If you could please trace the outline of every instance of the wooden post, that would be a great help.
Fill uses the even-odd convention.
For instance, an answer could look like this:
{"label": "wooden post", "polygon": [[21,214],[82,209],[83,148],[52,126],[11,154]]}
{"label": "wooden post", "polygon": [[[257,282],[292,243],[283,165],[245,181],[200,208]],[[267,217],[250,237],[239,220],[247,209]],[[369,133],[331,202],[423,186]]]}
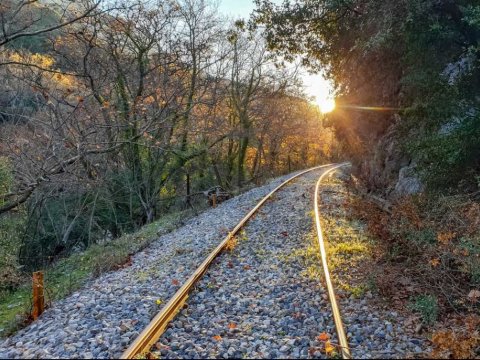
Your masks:
{"label": "wooden post", "polygon": [[214,209],[217,205],[217,196],[218,195],[214,194],[212,196],[212,206]]}
{"label": "wooden post", "polygon": [[44,275],[42,271],[38,271],[33,273],[33,309],[32,314],[34,321],[43,313],[44,309]]}

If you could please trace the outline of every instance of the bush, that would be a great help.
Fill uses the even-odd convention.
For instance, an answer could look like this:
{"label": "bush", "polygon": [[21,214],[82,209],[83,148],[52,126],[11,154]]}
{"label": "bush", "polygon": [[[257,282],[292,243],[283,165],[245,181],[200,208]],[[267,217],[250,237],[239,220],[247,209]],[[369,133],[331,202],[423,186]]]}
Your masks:
{"label": "bush", "polygon": [[427,325],[431,325],[437,320],[438,314],[438,310],[437,297],[430,295],[422,295],[415,298],[413,303],[411,305],[411,309],[417,312],[421,315],[423,322]]}
{"label": "bush", "polygon": [[[20,268],[18,261],[18,255],[20,244],[18,233],[20,234],[24,223],[24,219],[22,215],[18,214],[12,214],[0,216],[0,293],[13,288],[17,286],[21,281]],[[9,193],[13,179],[11,173],[10,165],[8,161],[5,157],[0,157],[0,194]],[[2,202],[0,198],[0,206]]]}
{"label": "bush", "polygon": [[21,233],[24,223],[24,218],[20,215],[13,215],[0,217],[0,293],[13,289],[22,281],[20,267],[18,260],[18,256],[20,245],[19,237],[18,234]]}

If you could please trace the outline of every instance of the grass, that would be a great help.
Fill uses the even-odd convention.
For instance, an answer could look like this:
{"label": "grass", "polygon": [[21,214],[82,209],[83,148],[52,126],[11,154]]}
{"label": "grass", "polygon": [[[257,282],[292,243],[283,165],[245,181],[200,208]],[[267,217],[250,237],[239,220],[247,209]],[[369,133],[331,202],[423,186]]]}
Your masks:
{"label": "grass", "polygon": [[[180,220],[192,215],[190,211],[183,211],[166,215],[156,222],[145,226],[135,233],[124,235],[108,243],[101,245],[93,245],[84,252],[72,255],[59,261],[44,271],[46,304],[63,298],[82,287],[89,280],[111,270],[117,270],[129,262],[130,256],[142,250],[157,239],[159,235],[169,232],[175,229]],[[31,283],[26,283],[13,291],[0,294],[0,337],[9,336],[28,322],[28,315],[31,311]]]}
{"label": "grass", "polygon": [[[372,258],[374,244],[371,238],[366,235],[364,224],[354,219],[349,218],[343,204],[347,195],[342,189],[342,184],[337,178],[331,178],[323,185],[328,189],[334,190],[331,194],[336,193],[336,197],[334,207],[327,203],[321,203],[321,219],[327,254],[329,268],[335,286],[355,297],[361,297],[367,291],[372,289],[370,282],[362,276],[352,277],[350,273],[350,269],[362,267]],[[294,252],[293,256],[302,258],[306,269],[302,274],[312,279],[320,280],[324,278],[316,231],[313,231],[306,240],[307,246]],[[314,213],[309,211],[308,215],[314,219]]]}

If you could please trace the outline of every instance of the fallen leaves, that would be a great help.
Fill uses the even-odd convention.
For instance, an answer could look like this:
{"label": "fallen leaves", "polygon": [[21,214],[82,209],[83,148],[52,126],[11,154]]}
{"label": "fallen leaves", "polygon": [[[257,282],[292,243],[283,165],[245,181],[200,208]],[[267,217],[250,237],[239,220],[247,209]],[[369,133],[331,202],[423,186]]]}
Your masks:
{"label": "fallen leaves", "polygon": [[460,334],[450,330],[442,331],[435,332],[432,336],[432,341],[434,349],[430,355],[434,358],[475,358],[475,353],[474,351],[480,343],[480,337],[478,331],[472,333]]}
{"label": "fallen leaves", "polygon": [[325,347],[324,350],[327,355],[331,354],[335,351],[335,347],[333,346],[329,340],[325,342],[324,347]]}
{"label": "fallen leaves", "polygon": [[323,332],[318,336],[317,335],[317,340],[318,340],[322,342],[328,341],[330,337],[329,336],[327,333]]}
{"label": "fallen leaves", "polygon": [[328,355],[333,355],[336,349],[336,348],[332,343],[330,340],[330,335],[325,332],[321,332],[316,338],[318,341],[323,343],[323,347],[322,352],[323,352]]}
{"label": "fallen leaves", "polygon": [[132,264],[132,257],[130,254],[125,261],[124,263],[116,265],[115,268],[118,270],[126,268],[131,266]]}
{"label": "fallen leaves", "polygon": [[447,232],[439,232],[437,235],[437,241],[444,245],[448,245],[448,244],[451,240],[455,238],[456,234],[455,232],[449,231]]}
{"label": "fallen leaves", "polygon": [[172,285],[177,286],[179,285],[179,281],[177,279],[173,279],[172,281]]}
{"label": "fallen leaves", "polygon": [[429,264],[430,263],[432,267],[436,267],[440,264],[440,260],[439,258],[435,258],[431,260],[430,260]]}
{"label": "fallen leaves", "polygon": [[232,322],[233,323],[229,323],[228,328],[230,329],[234,329],[238,326],[236,324]]}
{"label": "fallen leaves", "polygon": [[219,335],[215,335],[214,337],[213,335],[213,339],[217,341],[221,341],[222,339],[223,338]]}
{"label": "fallen leaves", "polygon": [[478,290],[471,290],[468,295],[468,299],[472,302],[477,302],[480,298],[480,291]]}
{"label": "fallen leaves", "polygon": [[238,241],[236,237],[231,237],[227,242],[225,245],[225,250],[232,251],[234,250],[237,245]]}

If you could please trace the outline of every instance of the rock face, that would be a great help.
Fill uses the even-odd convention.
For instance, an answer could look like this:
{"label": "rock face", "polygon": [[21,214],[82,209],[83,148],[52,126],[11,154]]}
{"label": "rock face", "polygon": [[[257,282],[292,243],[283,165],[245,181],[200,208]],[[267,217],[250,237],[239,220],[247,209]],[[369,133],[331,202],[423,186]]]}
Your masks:
{"label": "rock face", "polygon": [[424,189],[423,185],[415,173],[415,165],[413,164],[408,165],[410,166],[402,167],[399,172],[398,180],[395,186],[394,193],[395,196],[400,196],[416,194],[422,192]]}
{"label": "rock face", "polygon": [[401,120],[398,115],[394,115],[394,122],[378,140],[373,152],[369,157],[365,159],[361,167],[361,176],[365,182],[369,191],[380,194],[387,197],[396,197],[418,193],[424,190],[423,184],[415,173],[415,162],[404,153],[403,148],[396,135],[397,131],[396,126]]}

